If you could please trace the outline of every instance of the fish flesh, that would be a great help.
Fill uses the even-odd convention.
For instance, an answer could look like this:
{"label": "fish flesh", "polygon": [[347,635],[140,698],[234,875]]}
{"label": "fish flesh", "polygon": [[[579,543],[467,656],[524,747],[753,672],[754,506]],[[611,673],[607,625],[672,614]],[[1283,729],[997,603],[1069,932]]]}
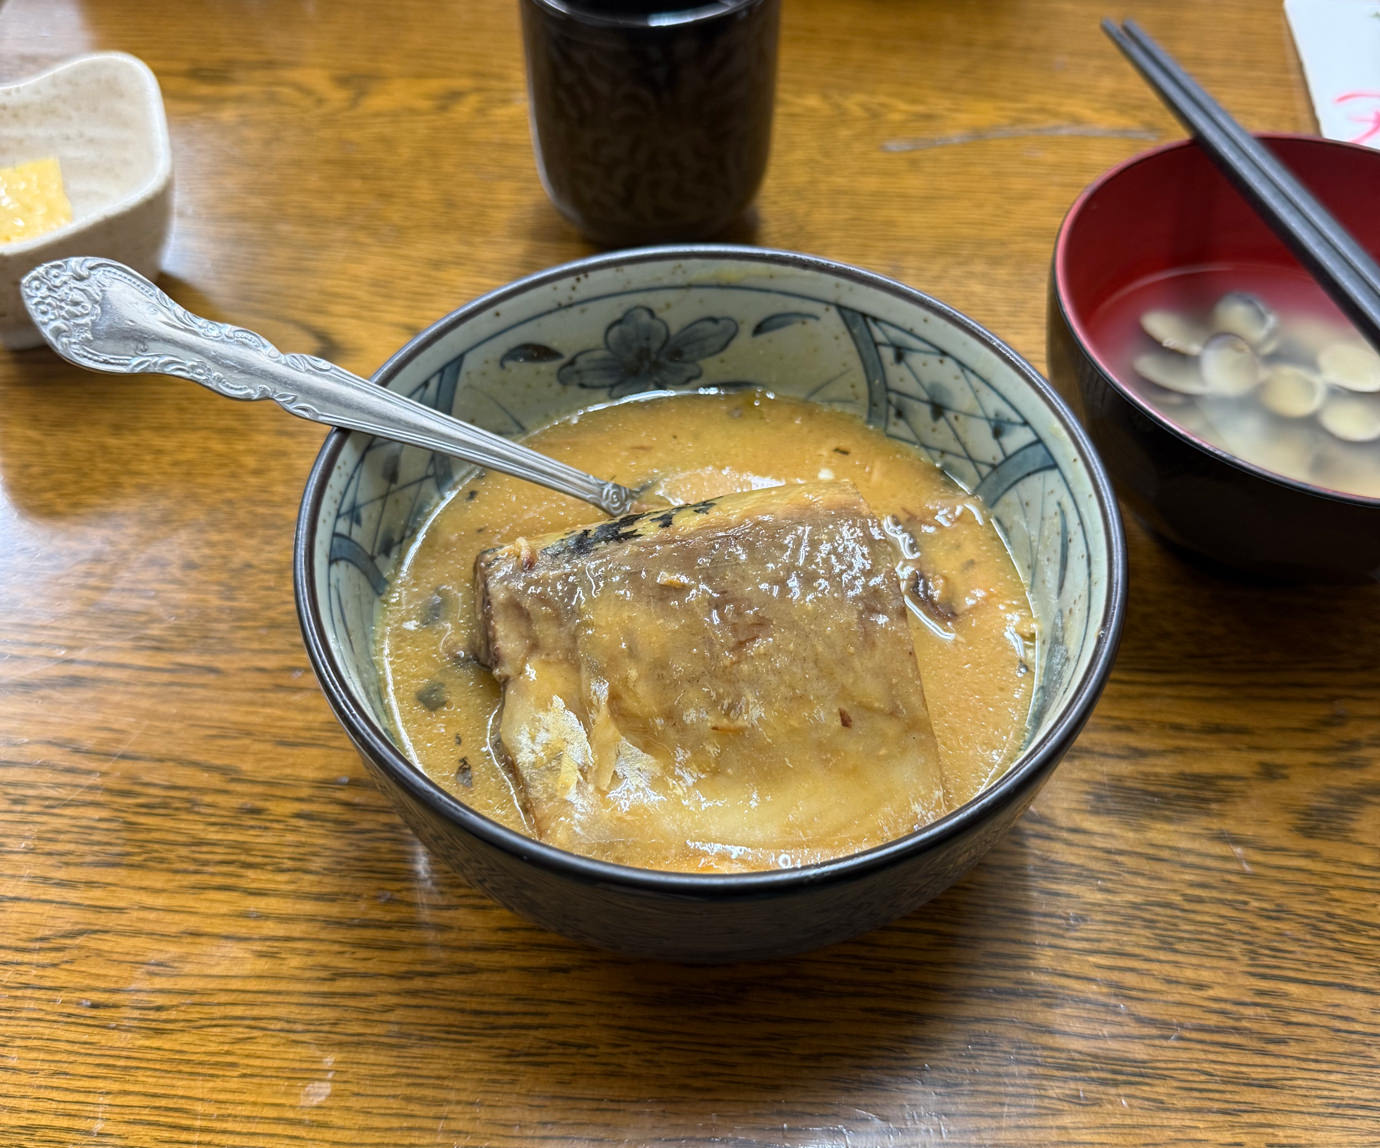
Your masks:
{"label": "fish flesh", "polygon": [[759,867],[763,859],[828,857],[893,839],[946,813],[950,802],[920,678],[894,544],[854,486],[839,481],[784,485],[606,521],[570,532],[515,542],[480,553],[475,564],[479,634],[475,653],[504,689],[493,739],[536,837],[566,849],[598,842],[600,855],[617,857],[619,841],[644,850],[652,841],[712,868]]}

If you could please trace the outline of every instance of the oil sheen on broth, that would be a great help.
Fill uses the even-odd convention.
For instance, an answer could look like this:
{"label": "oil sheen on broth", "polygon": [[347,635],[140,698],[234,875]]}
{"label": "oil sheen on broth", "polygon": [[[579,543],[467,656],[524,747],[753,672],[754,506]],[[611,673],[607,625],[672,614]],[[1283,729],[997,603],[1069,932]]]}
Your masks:
{"label": "oil sheen on broth", "polygon": [[[772,793],[750,772],[699,796],[680,833],[662,788],[628,797],[593,831],[582,836],[579,823],[547,823],[496,746],[504,696],[494,677],[473,655],[484,645],[473,573],[481,552],[589,525],[595,516],[584,503],[500,474],[486,473],[452,491],[423,524],[381,607],[377,655],[394,721],[405,749],[429,776],[479,812],[513,829],[573,851],[632,866],[684,871],[739,871],[806,864],[879,845],[970,799],[1002,773],[1020,749],[1035,679],[1036,629],[1024,586],[982,505],[921,456],[847,414],[814,404],[749,392],[647,398],[595,408],[531,434],[525,442],[572,465],[662,497],[671,504],[696,504],[738,492],[761,491],[769,502],[783,484],[809,484],[829,493],[852,490],[888,528],[887,552],[908,587],[905,616],[944,783],[943,809],[919,800],[907,815],[886,791],[888,765],[826,756],[856,721],[842,706],[834,729],[821,731],[820,758],[835,763],[831,769],[793,760],[783,779],[791,794]],[[839,653],[837,673],[847,675],[847,656]]]}

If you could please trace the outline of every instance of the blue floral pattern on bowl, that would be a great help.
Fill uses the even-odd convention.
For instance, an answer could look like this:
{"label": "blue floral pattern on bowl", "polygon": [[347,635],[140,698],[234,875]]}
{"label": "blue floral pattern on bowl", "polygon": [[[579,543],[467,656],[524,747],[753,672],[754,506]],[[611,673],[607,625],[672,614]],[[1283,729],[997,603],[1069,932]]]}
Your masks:
{"label": "blue floral pattern on bowl", "polygon": [[604,392],[610,400],[652,390],[682,388],[701,377],[703,370],[698,361],[720,354],[737,335],[737,322],[727,317],[705,317],[692,321],[672,335],[666,323],[645,306],[632,307],[606,328],[602,348],[586,350],[575,354],[557,370],[557,378],[560,383]]}
{"label": "blue floral pattern on bowl", "polygon": [[[1116,521],[1103,511],[1106,487],[1080,431],[1034,371],[979,328],[942,305],[890,281],[799,256],[732,248],[705,248],[671,253],[652,250],[601,257],[535,276],[476,302],[404,348],[378,374],[382,383],[500,434],[516,435],[590,405],[652,390],[754,386],[850,410],[927,455],[959,483],[983,497],[1025,578],[1041,629],[1037,691],[1026,744],[1046,733],[1089,673],[1110,611]],[[333,468],[316,525],[312,569],[334,659],[381,728],[389,725],[371,656],[377,599],[428,508],[467,469],[465,464],[356,433],[348,438]]]}

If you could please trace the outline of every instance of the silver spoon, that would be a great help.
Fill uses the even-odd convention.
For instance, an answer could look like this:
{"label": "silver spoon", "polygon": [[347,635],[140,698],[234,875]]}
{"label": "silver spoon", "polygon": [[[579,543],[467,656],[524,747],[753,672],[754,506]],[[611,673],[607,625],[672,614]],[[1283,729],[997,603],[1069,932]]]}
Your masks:
{"label": "silver spoon", "polygon": [[256,333],[191,314],[144,277],[121,263],[99,258],[79,257],[44,263],[23,277],[20,290],[31,318],[51,347],[66,360],[87,369],[118,374],[167,374],[195,381],[229,398],[245,400],[271,399],[291,414],[318,423],[360,431],[448,455],[542,485],[591,503],[613,517],[627,513],[638,496],[634,490],[590,475],[368,381],[313,355],[285,354]]}

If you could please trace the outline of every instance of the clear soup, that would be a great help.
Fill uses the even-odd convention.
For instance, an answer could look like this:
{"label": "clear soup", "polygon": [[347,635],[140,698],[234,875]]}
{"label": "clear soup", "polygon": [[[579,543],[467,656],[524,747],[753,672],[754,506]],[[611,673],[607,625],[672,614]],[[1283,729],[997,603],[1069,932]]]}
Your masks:
{"label": "clear soup", "polygon": [[1306,272],[1276,265],[1184,269],[1142,279],[1105,301],[1089,318],[1089,336],[1113,375],[1172,423],[1191,434],[1243,460],[1288,478],[1355,495],[1380,498],[1380,358]]}

